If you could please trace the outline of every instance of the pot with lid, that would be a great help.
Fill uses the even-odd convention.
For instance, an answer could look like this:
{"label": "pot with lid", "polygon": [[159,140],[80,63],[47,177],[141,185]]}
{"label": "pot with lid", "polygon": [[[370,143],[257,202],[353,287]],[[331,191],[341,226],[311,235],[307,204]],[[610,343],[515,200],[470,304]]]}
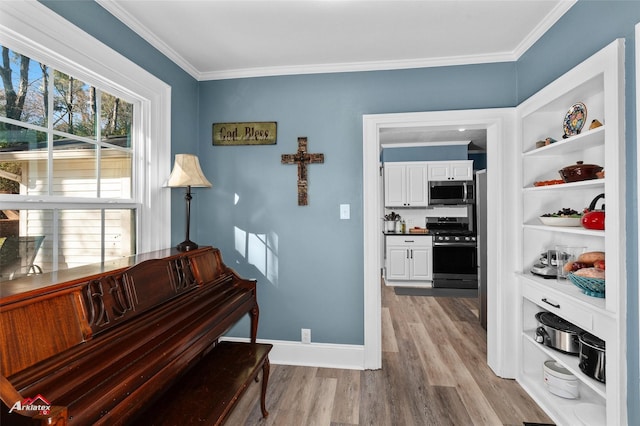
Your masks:
{"label": "pot with lid", "polygon": [[586,164],[582,161],[577,161],[577,163],[563,168],[559,171],[559,173],[565,182],[574,182],[586,180],[596,179],[598,178],[597,173],[603,170],[603,167],[597,165],[591,164]]}
{"label": "pot with lid", "polygon": [[579,367],[583,373],[605,384],[606,375],[605,374],[606,359],[605,354],[605,342],[597,337],[586,332],[579,333],[579,358],[580,356]]}
{"label": "pot with lid", "polygon": [[540,325],[536,330],[536,334],[535,338],[536,342],[540,343],[564,353],[577,356],[580,352],[579,335],[583,330],[573,324],[550,312],[538,312],[535,316]]}

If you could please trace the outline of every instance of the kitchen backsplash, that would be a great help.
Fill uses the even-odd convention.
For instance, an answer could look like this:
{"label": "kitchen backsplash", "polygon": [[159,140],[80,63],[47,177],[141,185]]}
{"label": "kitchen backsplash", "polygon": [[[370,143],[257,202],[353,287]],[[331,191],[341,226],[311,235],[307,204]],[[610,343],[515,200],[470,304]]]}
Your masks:
{"label": "kitchen backsplash", "polygon": [[385,208],[384,214],[386,215],[392,212],[399,214],[406,224],[407,229],[414,227],[425,227],[427,216],[432,217],[466,217],[468,214],[468,207],[466,206],[435,206],[427,208],[392,208],[394,209]]}

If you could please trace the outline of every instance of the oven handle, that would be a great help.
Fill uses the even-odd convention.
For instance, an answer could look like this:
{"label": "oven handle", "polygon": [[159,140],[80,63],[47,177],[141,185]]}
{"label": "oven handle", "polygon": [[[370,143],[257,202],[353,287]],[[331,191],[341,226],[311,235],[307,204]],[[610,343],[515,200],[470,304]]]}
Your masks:
{"label": "oven handle", "polygon": [[434,242],[433,245],[435,247],[476,247],[478,243],[472,242]]}

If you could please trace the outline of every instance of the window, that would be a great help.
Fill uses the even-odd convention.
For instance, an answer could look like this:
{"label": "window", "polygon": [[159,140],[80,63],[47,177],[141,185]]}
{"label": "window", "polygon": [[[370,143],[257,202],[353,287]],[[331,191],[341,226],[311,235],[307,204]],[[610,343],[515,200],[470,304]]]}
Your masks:
{"label": "window", "polygon": [[[126,59],[95,40],[37,2],[2,2],[0,12],[15,17],[29,16],[28,23],[8,19],[0,24],[0,45],[2,49],[0,100],[0,281],[23,275],[58,270],[167,247],[169,242],[169,191],[160,188],[169,173],[170,161],[169,125],[170,91],[168,86]],[[42,34],[51,28],[55,28],[55,34]]]}
{"label": "window", "polygon": [[[132,198],[133,157],[134,153],[131,138],[134,105],[107,92],[1,45],[2,55],[0,97],[0,189],[8,194],[36,197],[45,202],[49,197],[86,198],[96,204],[94,209],[56,208],[3,211],[5,226],[0,231],[0,238],[4,238],[0,251],[0,280],[35,272],[49,271],[103,261],[135,253],[135,214],[139,203]],[[110,209],[110,202],[127,199],[133,206],[127,209]]]}

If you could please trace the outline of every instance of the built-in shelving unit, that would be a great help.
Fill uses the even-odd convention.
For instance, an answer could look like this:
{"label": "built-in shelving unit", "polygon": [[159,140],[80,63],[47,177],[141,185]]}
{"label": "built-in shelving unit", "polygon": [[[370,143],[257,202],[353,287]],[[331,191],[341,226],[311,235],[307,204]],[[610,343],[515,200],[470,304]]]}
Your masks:
{"label": "built-in shelving unit", "polygon": [[[559,425],[601,424],[626,424],[626,323],[626,295],[624,119],[624,41],[616,40],[517,107],[521,152],[520,162],[521,178],[520,202],[517,210],[519,218],[519,264],[515,275],[519,286],[519,313],[518,382]],[[606,298],[598,298],[586,295],[570,282],[538,277],[529,272],[542,253],[560,244],[586,247],[588,251],[604,251],[606,255]],[[606,342],[606,385],[581,372],[578,357],[565,354],[536,342],[535,331],[538,325],[535,314],[542,311],[552,312]],[[579,227],[552,227],[543,225],[537,217],[565,208],[584,209],[600,193],[605,193],[606,222],[604,231],[590,230]],[[580,397],[574,400],[561,398],[549,392],[543,383],[543,362],[554,359],[576,376],[580,383]],[[578,161],[604,166],[605,178],[594,180],[545,186],[534,186],[534,182],[559,178],[559,170]],[[587,106],[587,121],[581,134],[563,139],[562,121],[570,107],[578,101]],[[535,141],[554,138],[557,142],[538,148]],[[598,119],[604,126],[588,130],[592,119]]]}

